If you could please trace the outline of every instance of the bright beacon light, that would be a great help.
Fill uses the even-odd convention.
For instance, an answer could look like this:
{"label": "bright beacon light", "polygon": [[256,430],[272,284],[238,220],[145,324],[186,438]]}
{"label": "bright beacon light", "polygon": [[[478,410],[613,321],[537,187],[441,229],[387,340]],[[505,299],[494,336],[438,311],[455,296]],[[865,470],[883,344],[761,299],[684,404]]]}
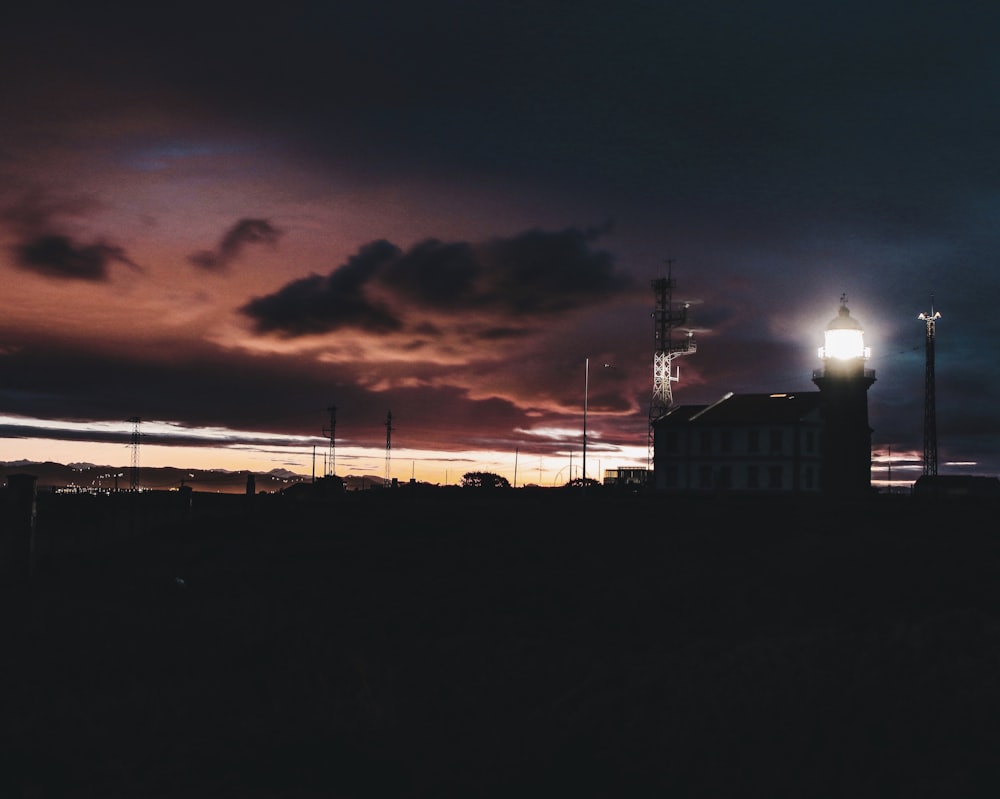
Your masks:
{"label": "bright beacon light", "polygon": [[859,330],[827,330],[825,334],[825,345],[819,349],[819,356],[824,359],[831,358],[839,359],[866,358],[870,357],[870,348],[865,347],[863,341],[863,333]]}
{"label": "bright beacon light", "polygon": [[841,360],[862,359],[867,360],[870,356],[870,348],[865,346],[863,332],[859,323],[850,316],[846,303],[846,297],[842,297],[838,316],[832,320],[825,331],[824,346],[819,348],[818,353],[819,357],[824,360],[833,359]]}

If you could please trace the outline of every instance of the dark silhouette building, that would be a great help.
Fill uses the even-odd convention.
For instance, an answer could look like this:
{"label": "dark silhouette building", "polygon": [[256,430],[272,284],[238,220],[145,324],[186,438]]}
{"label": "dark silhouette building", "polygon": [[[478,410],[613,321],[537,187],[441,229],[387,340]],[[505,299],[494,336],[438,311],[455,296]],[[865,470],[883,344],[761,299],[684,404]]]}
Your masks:
{"label": "dark silhouette building", "polygon": [[820,488],[822,423],[819,391],[795,394],[728,394],[712,405],[678,405],[654,423],[654,481],[657,489],[694,492],[715,491],[754,492],[818,492]]}
{"label": "dark silhouette building", "polygon": [[874,371],[864,368],[871,352],[864,344],[863,329],[850,315],[844,296],[837,315],[826,328],[824,345],[818,352],[824,366],[811,376],[819,391],[760,394],[727,394],[711,405],[677,405],[654,422],[654,486],[659,490],[689,492],[740,492],[857,494],[871,492],[871,430],[868,417],[867,391],[875,381]]}

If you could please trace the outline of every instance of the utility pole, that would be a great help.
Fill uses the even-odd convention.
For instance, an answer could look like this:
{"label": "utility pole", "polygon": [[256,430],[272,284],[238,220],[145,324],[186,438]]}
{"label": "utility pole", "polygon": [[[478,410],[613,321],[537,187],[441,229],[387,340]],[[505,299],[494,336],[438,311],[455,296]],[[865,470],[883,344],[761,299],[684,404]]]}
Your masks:
{"label": "utility pole", "polygon": [[323,429],[323,433],[329,436],[329,453],[327,462],[328,468],[325,474],[329,476],[335,475],[336,471],[335,464],[335,444],[336,414],[337,410],[336,406],[332,405],[327,408],[329,416],[329,427]]}
{"label": "utility pole", "polygon": [[387,487],[391,486],[390,474],[391,446],[392,420],[391,412],[389,410],[385,424],[386,430],[386,442],[385,469],[384,486]]}
{"label": "utility pole", "polygon": [[139,427],[141,420],[136,416],[129,419],[132,424],[131,443],[131,458],[130,481],[130,487],[131,491],[137,491],[139,486],[139,450],[140,436]]}

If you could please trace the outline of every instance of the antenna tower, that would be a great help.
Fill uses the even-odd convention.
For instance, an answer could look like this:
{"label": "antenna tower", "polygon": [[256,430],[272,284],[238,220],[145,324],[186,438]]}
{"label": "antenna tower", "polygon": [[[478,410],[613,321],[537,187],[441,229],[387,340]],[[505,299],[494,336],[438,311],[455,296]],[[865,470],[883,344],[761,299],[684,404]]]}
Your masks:
{"label": "antenna tower", "polygon": [[652,473],[654,446],[654,421],[669,411],[673,404],[671,382],[679,381],[679,366],[675,374],[672,369],[672,362],[674,358],[696,352],[697,347],[691,330],[682,341],[673,341],[672,331],[686,323],[690,302],[676,303],[673,298],[674,281],[672,277],[673,258],[666,261],[669,275],[651,281],[656,303],[653,315],[654,331],[653,389],[649,412],[647,470]]}
{"label": "antenna tower", "polygon": [[329,427],[323,429],[323,433],[329,436],[329,454],[327,462],[328,466],[326,476],[332,476],[336,474],[335,463],[335,440],[336,418],[337,407],[332,405],[327,408],[330,418]]}
{"label": "antenna tower", "polygon": [[933,294],[931,300],[931,309],[929,313],[920,313],[918,319],[924,321],[926,326],[926,349],[925,380],[923,474],[934,476],[938,474],[937,440],[936,425],[935,368],[935,354],[936,322],[942,315],[933,308]]}
{"label": "antenna tower", "polygon": [[139,427],[141,419],[136,416],[127,420],[132,423],[131,446],[130,491],[137,491],[139,482],[138,478],[139,470],[139,448],[140,436]]}
{"label": "antenna tower", "polygon": [[386,444],[385,469],[384,486],[388,487],[391,484],[390,477],[391,443],[392,423],[392,414],[389,410],[385,424],[386,430]]}

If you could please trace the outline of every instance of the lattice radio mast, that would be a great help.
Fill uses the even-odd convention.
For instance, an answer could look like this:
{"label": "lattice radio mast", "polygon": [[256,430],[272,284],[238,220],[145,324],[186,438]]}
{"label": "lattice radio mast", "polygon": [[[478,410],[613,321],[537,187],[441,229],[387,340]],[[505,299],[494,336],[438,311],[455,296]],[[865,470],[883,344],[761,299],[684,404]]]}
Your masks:
{"label": "lattice radio mast", "polygon": [[131,417],[128,421],[132,423],[131,446],[130,491],[137,491],[139,484],[139,453],[140,433],[139,428],[141,419],[137,416]]}
{"label": "lattice radio mast", "polygon": [[327,409],[329,416],[329,427],[323,429],[323,433],[329,435],[329,451],[326,476],[332,476],[336,474],[335,463],[335,444],[336,414],[337,410],[336,406],[331,405]]}
{"label": "lattice radio mast", "polygon": [[923,474],[937,476],[938,470],[936,420],[935,357],[936,321],[941,317],[941,313],[934,311],[932,294],[931,303],[931,309],[929,313],[920,313],[918,319],[924,321],[926,326],[926,338],[924,424]]}
{"label": "lattice radio mast", "polygon": [[652,473],[654,448],[654,421],[671,409],[673,403],[671,383],[679,380],[679,367],[675,374],[672,369],[672,359],[696,352],[697,347],[692,331],[688,331],[683,341],[674,342],[672,335],[674,329],[686,324],[689,302],[675,303],[672,296],[675,283],[672,277],[673,259],[667,259],[668,277],[655,279],[651,282],[657,304],[653,313],[654,327],[653,390],[649,411],[647,470]]}
{"label": "lattice radio mast", "polygon": [[384,486],[388,487],[391,483],[390,476],[391,447],[392,419],[391,412],[389,410],[385,424],[386,430],[386,444],[385,469]]}

